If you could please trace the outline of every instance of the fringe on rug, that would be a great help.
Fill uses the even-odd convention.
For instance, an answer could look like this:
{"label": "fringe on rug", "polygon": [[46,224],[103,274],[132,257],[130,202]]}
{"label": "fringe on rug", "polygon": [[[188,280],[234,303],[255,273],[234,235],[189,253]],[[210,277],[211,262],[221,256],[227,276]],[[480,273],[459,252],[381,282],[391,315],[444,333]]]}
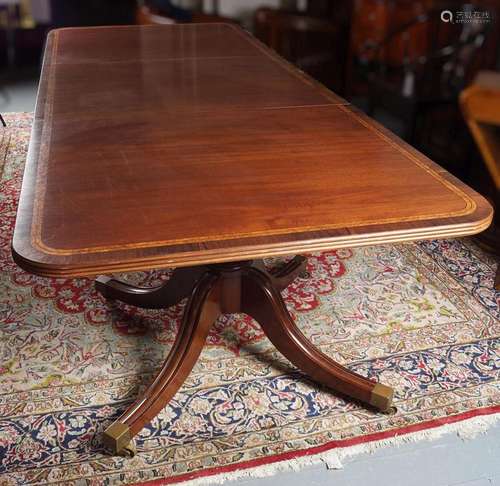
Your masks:
{"label": "fringe on rug", "polygon": [[[431,441],[436,440],[447,434],[454,433],[463,440],[469,440],[487,432],[491,427],[500,421],[500,412],[495,414],[478,416],[453,423],[441,425],[416,432],[407,433],[380,440],[376,440],[348,447],[339,447],[320,453],[302,456],[292,459],[280,461],[273,463],[230,472],[212,475],[181,482],[182,486],[201,486],[217,484],[240,479],[259,478],[268,477],[278,473],[298,471],[305,468],[322,464],[328,469],[342,469],[344,460],[360,454],[369,454],[385,447],[399,447],[407,443],[413,443],[421,441]],[[155,480],[142,484],[160,486],[164,484],[169,484],[169,480]]]}

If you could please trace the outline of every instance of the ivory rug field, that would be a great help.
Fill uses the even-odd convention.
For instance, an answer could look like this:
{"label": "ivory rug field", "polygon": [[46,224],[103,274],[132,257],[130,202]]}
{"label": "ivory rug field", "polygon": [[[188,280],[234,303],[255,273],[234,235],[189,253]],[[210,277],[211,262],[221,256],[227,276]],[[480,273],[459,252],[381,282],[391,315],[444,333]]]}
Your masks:
{"label": "ivory rug field", "polygon": [[[386,416],[345,400],[307,380],[277,353],[254,321],[240,314],[219,319],[192,374],[168,407],[137,438],[138,455],[132,459],[107,456],[101,447],[100,433],[140,392],[166,355],[177,330],[182,304],[165,311],[144,311],[121,305],[109,305],[94,291],[92,279],[44,279],[25,273],[11,260],[10,245],[32,116],[14,114],[5,117],[12,134],[0,191],[0,479],[1,485],[66,484],[133,484],[162,479],[154,484],[165,484],[253,467],[420,430],[500,411],[500,295],[492,290],[496,262],[467,239],[343,250],[309,255],[309,279],[299,279],[283,293],[289,309],[306,335],[324,352],[357,372],[395,387],[398,413]],[[124,276],[137,283],[150,286],[168,277],[168,272],[144,272]]]}

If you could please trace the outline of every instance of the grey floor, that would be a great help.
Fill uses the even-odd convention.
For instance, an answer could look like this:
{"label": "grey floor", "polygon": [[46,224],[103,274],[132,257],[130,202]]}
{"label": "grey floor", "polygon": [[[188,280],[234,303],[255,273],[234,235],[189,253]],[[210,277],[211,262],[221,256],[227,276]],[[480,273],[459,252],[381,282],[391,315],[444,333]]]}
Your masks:
{"label": "grey floor", "polygon": [[460,485],[475,486],[500,486],[500,423],[489,429],[486,433],[473,439],[462,439],[455,434],[448,434],[436,440],[408,443],[398,447],[390,447],[382,448],[372,454],[362,454],[343,461],[343,469],[329,469],[324,465],[305,468],[297,472],[289,472],[258,479],[246,479],[224,483],[228,486],[236,485],[243,486],[276,486],[280,485],[295,486],[400,486],[456,486]]}
{"label": "grey floor", "polygon": [[[383,486],[455,486],[459,485],[476,486],[500,486],[500,423],[474,439],[463,440],[455,434],[449,434],[433,441],[426,441],[382,448],[372,454],[363,454],[344,460],[342,469],[329,469],[324,465],[307,467],[297,472],[285,472],[269,477],[237,480],[224,483],[229,486],[237,484],[241,486],[328,486],[332,485],[339,486]],[[0,85],[0,113],[16,111],[33,111],[36,97],[37,82],[32,73],[21,73],[13,80],[4,80]],[[386,120],[381,117],[379,121],[395,131],[399,131],[392,120]]]}
{"label": "grey floor", "polygon": [[0,113],[13,112],[29,112],[34,110],[38,82],[36,76],[36,71],[28,70],[21,71],[7,77],[0,77]]}

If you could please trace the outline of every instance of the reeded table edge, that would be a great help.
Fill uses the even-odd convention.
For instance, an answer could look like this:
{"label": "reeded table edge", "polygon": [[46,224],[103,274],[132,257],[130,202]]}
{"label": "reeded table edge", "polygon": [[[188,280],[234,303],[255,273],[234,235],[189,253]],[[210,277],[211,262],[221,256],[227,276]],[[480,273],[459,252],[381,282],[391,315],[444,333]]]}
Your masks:
{"label": "reeded table edge", "polygon": [[473,235],[485,230],[492,223],[493,211],[486,211],[480,220],[467,223],[394,231],[389,230],[362,234],[351,233],[345,229],[346,235],[288,242],[255,244],[250,246],[238,246],[209,249],[200,249],[196,251],[183,251],[153,255],[130,255],[124,260],[113,260],[113,253],[107,262],[88,264],[83,263],[67,264],[64,257],[56,257],[39,252],[32,248],[18,248],[14,238],[12,249],[13,258],[20,267],[29,272],[46,277],[72,277],[89,276],[105,273],[125,272],[200,265],[300,254],[337,249],[432,239]]}

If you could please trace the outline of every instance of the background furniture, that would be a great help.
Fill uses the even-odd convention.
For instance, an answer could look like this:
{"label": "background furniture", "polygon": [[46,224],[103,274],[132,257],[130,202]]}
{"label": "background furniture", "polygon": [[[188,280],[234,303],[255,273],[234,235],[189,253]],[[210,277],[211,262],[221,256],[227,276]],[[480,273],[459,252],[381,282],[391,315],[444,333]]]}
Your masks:
{"label": "background furniture", "polygon": [[136,5],[136,0],[122,0],[118,1],[110,0],[87,0],[83,1],[77,0],[51,0],[51,24],[55,27],[84,26],[97,25],[124,24],[133,24]]}
{"label": "background furniture", "polygon": [[[414,146],[464,180],[470,180],[470,170],[478,156],[471,138],[463,121],[458,104],[458,94],[473,78],[480,69],[496,69],[500,31],[498,24],[500,9],[498,2],[482,0],[468,2],[428,0],[411,2],[403,0],[360,0],[355,3],[352,19],[351,39],[346,72],[347,97],[355,96],[361,106],[365,107],[364,96],[368,97],[366,108],[367,112],[383,120]],[[442,22],[441,11],[448,9],[456,16],[461,13],[474,12],[488,16],[485,22],[461,23]]]}
{"label": "background furniture", "polygon": [[[496,210],[493,224],[488,230],[478,235],[478,239],[486,249],[500,256],[500,72],[480,72],[472,84],[460,95],[460,101],[464,116],[482,155],[490,176],[492,185],[485,192],[489,194]],[[500,263],[495,278],[495,288],[500,291]]]}
{"label": "background furniture", "polygon": [[[256,11],[253,29],[257,37],[277,52],[336,92],[349,99],[401,135],[410,143],[464,180],[470,180],[470,171],[479,156],[461,115],[458,103],[458,95],[480,69],[494,69],[498,61],[500,3],[488,0],[476,0],[471,2],[432,0],[369,0],[343,1],[334,2],[316,1],[307,3],[303,11],[263,8]],[[487,15],[484,22],[453,23],[441,21],[441,12],[447,8],[456,16],[470,14]]]}
{"label": "background furniture", "polygon": [[9,66],[13,66],[15,62],[15,31],[19,24],[20,14],[19,16],[20,0],[0,0],[0,11],[2,22],[2,26],[5,30],[7,62]]}
{"label": "background furniture", "polygon": [[343,93],[345,89],[344,82],[344,71],[347,58],[349,35],[349,29],[348,16],[324,17],[309,15],[300,12],[266,8],[258,8],[255,13],[253,26],[255,36],[283,57],[327,86],[339,93]]}
{"label": "background furniture", "polygon": [[160,15],[154,12],[147,6],[143,5],[137,7],[136,16],[136,23],[140,25],[152,25],[171,24],[175,23],[175,19],[164,15]]}
{"label": "background furniture", "polygon": [[456,103],[458,94],[469,80],[478,59],[478,54],[486,39],[489,25],[480,23],[463,25],[446,23],[441,20],[441,9],[422,13],[415,19],[392,32],[381,42],[370,47],[373,51],[372,63],[373,67],[369,72],[369,114],[373,114],[376,108],[381,107],[394,112],[407,121],[406,139],[411,143],[416,143],[416,125],[419,117],[430,109],[441,108],[443,104]]}
{"label": "background furniture", "polygon": [[159,0],[151,0],[138,3],[137,7],[136,20],[136,24],[167,24],[176,22],[217,23],[232,23],[237,24],[237,20],[230,18],[221,16],[215,13],[205,13],[200,9],[186,10],[173,6],[171,2]]}

